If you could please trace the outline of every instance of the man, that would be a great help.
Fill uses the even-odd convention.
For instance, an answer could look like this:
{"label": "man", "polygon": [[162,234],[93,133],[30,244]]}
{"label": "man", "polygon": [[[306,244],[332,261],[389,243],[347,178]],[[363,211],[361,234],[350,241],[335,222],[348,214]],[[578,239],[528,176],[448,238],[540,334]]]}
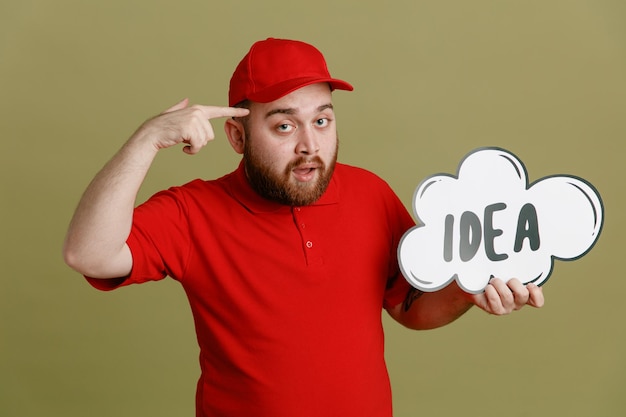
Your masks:
{"label": "man", "polygon": [[[200,347],[201,374],[196,394],[197,416],[391,416],[391,391],[384,359],[381,308],[408,328],[427,329],[444,325],[458,318],[474,304],[492,314],[504,314],[528,304],[538,307],[544,303],[541,290],[533,285],[524,286],[518,281],[493,280],[483,295],[467,295],[454,284],[436,293],[423,294],[410,288],[399,272],[396,254],[399,239],[415,223],[386,183],[365,170],[336,163],[338,144],[332,90],[353,90],[349,83],[330,77],[323,55],[316,48],[303,42],[271,38],[254,44],[236,69],[230,81],[229,107],[189,106],[186,99],[143,124],[89,185],[71,222],[64,249],[65,262],[84,275],[94,287],[105,290],[170,276],[180,282],[190,300]],[[157,194],[134,210],[136,194],[157,152],[183,142],[185,152],[195,154],[215,136],[208,120],[226,116],[225,132],[234,150],[244,156],[237,170],[212,182],[199,180]]]}

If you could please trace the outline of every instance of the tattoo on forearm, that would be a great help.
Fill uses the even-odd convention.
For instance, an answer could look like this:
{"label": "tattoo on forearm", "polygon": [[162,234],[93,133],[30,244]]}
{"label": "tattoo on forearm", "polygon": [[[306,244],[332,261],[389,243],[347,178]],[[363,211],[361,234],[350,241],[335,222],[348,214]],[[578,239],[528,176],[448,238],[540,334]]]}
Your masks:
{"label": "tattoo on forearm", "polygon": [[407,293],[403,304],[403,308],[405,312],[409,310],[411,307],[414,301],[421,297],[424,293],[424,292],[414,288],[411,288]]}

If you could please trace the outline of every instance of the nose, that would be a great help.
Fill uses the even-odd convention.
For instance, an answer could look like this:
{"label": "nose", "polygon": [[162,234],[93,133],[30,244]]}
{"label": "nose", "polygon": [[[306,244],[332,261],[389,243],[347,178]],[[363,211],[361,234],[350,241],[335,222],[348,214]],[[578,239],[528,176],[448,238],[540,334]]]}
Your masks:
{"label": "nose", "polygon": [[298,138],[298,142],[296,146],[296,153],[304,155],[313,155],[319,153],[319,144],[318,139],[315,132],[310,128],[300,129],[300,134]]}

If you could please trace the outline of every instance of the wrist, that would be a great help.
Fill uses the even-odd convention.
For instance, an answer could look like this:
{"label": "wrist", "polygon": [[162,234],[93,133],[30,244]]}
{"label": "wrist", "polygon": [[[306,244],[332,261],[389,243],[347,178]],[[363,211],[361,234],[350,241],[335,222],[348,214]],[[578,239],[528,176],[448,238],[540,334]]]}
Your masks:
{"label": "wrist", "polygon": [[134,152],[138,152],[142,154],[154,154],[151,156],[155,156],[161,148],[159,145],[155,134],[150,127],[144,124],[129,138],[125,146]]}

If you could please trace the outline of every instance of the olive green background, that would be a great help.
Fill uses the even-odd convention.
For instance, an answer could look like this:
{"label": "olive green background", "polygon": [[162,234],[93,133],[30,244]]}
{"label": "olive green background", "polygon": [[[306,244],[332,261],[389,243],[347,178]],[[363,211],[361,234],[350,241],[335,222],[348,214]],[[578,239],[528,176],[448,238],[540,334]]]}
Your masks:
{"label": "olive green background", "polygon": [[[414,189],[425,176],[441,172],[454,173],[463,155],[479,146],[500,146],[516,154],[525,163],[531,181],[555,173],[581,176],[596,186],[604,200],[606,218],[602,235],[592,251],[576,262],[558,262],[545,290],[546,307],[493,318],[476,309],[446,328],[425,332],[410,332],[385,318],[387,358],[393,385],[395,416],[623,416],[626,412],[626,345],[623,303],[626,286],[624,276],[624,137],[626,130],[626,3],[620,0],[448,1],[385,1],[135,1],[6,0],[0,3],[1,264],[0,293],[0,416],[193,416],[198,353],[189,308],[179,285],[171,280],[104,293],[92,289],[61,261],[62,240],[73,209],[90,179],[141,122],[187,96],[194,103],[225,105],[229,75],[252,42],[269,36],[295,38],[313,43],[325,53],[333,75],[350,81],[357,88],[353,93],[337,92],[334,97],[341,140],[340,161],[369,168],[387,180],[409,208]],[[224,139],[221,120],[214,123],[218,138],[195,157],[173,149],[160,153],[141,192],[140,201],[157,190],[198,177],[214,178],[232,170],[239,160]]]}

